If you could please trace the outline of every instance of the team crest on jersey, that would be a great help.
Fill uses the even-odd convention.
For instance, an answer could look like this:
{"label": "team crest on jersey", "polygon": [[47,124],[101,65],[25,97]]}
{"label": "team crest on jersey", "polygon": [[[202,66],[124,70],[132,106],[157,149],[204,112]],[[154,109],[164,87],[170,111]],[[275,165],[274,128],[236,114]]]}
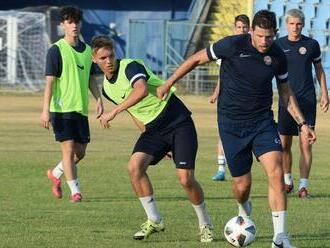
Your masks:
{"label": "team crest on jersey", "polygon": [[300,47],[299,50],[298,50],[301,55],[305,55],[307,51],[308,50],[304,47]]}
{"label": "team crest on jersey", "polygon": [[270,56],[265,56],[264,59],[265,64],[267,65],[271,65],[272,64],[272,60]]}
{"label": "team crest on jersey", "polygon": [[281,144],[281,142],[280,138],[275,138],[274,142],[277,144]]}

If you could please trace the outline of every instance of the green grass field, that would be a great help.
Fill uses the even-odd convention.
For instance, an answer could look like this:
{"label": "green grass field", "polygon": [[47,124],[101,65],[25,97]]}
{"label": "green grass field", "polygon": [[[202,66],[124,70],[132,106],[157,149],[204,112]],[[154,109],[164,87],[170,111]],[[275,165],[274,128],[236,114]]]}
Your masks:
{"label": "green grass field", "polygon": [[[158,166],[148,169],[154,186],[156,199],[166,225],[166,231],[160,234],[156,234],[146,241],[133,241],[132,236],[146,217],[140,203],[132,192],[126,170],[126,166],[133,144],[139,133],[126,113],[116,119],[109,130],[101,129],[91,113],[90,120],[92,141],[88,148],[86,157],[80,164],[79,175],[84,199],[81,204],[71,204],[68,200],[69,195],[68,188],[64,184],[64,199],[58,200],[53,198],[50,191],[50,184],[46,178],[46,170],[57,163],[60,157],[59,144],[54,141],[53,133],[40,127],[39,120],[42,103],[42,94],[26,94],[0,93],[0,247],[166,247],[232,247],[224,240],[223,229],[226,222],[237,213],[236,204],[232,197],[230,177],[224,182],[213,182],[210,178],[216,170],[216,156],[217,130],[215,105],[209,105],[206,97],[186,96],[182,97],[192,111],[199,137],[199,149],[197,161],[196,176],[204,189],[206,200],[216,233],[216,241],[211,244],[203,245],[199,243],[197,220],[191,206],[177,180],[173,163],[169,161],[162,161]],[[319,112],[317,128],[318,140],[314,147],[314,160],[310,184],[310,191],[313,197],[309,200],[299,200],[296,194],[289,196],[289,228],[293,243],[298,247],[330,247],[330,195],[329,191],[330,167],[329,153],[330,149],[330,123],[329,114],[323,114]],[[270,247],[272,235],[272,223],[267,201],[266,179],[260,166],[256,162],[253,167],[253,185],[251,198],[253,203],[253,218],[257,227],[257,239],[250,247]],[[298,148],[295,140],[294,147],[294,173],[296,186],[298,179]],[[91,102],[92,109],[95,103]]]}

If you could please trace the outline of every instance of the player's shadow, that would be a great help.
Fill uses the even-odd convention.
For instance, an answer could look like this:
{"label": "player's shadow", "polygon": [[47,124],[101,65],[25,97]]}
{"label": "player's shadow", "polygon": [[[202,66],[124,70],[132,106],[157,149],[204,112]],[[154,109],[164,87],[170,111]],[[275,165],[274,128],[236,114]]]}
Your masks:
{"label": "player's shadow", "polygon": [[[170,244],[177,245],[179,241],[181,245],[179,246],[184,247],[191,247],[190,245],[188,246],[184,243],[186,242],[190,244],[193,241],[199,242],[199,236],[197,235],[194,236],[193,232],[192,235],[189,235],[177,237],[173,238],[173,237],[166,236],[166,238],[159,236],[160,237],[155,236],[143,241],[143,242],[147,244],[158,243],[160,246],[162,243],[166,244],[166,246],[170,247],[169,243]],[[226,239],[223,237],[215,237],[215,238],[212,243],[219,243],[226,243],[228,244]],[[197,243],[199,244],[195,247],[205,247],[211,245],[207,243]],[[229,247],[229,244],[228,246],[225,247]]]}
{"label": "player's shadow", "polygon": [[[89,197],[84,199],[84,202],[108,202],[127,201],[135,201],[138,199],[134,196],[119,196],[111,195],[108,197]],[[175,201],[173,202],[182,201],[188,201],[188,199],[187,197],[183,195],[184,196],[157,196],[157,201]]]}
{"label": "player's shadow", "polygon": [[[84,202],[104,202],[123,201],[135,201],[137,197],[133,196],[119,196],[111,195],[108,197],[89,197],[88,199],[84,199]],[[161,195],[163,196],[158,195],[157,197],[157,201],[186,201],[189,199],[183,194],[181,195]],[[205,200],[207,201],[218,200],[232,200],[234,196],[230,195],[221,195],[217,196],[205,196]],[[318,198],[330,198],[330,194],[325,193],[322,193],[318,194],[313,194],[310,200],[312,200]],[[266,194],[264,195],[251,195],[252,200],[253,199],[267,199],[268,196]],[[297,198],[297,195],[293,195],[291,196],[289,195],[290,198]]]}
{"label": "player's shadow", "polygon": [[[300,243],[304,243],[304,239],[306,241],[314,241],[318,242],[320,241],[324,241],[324,243],[329,243],[330,239],[330,232],[322,232],[324,233],[312,234],[303,233],[293,234],[291,236],[290,234],[292,243],[295,243],[295,241],[299,241]],[[257,235],[256,241],[261,243],[262,242],[266,244],[267,243],[268,244],[269,242],[273,237],[269,235],[267,235],[261,236]],[[330,244],[329,246],[324,246],[324,244],[320,244],[316,246],[313,245],[312,247],[315,248],[326,248],[326,247],[330,248]],[[302,244],[304,245],[299,245],[299,248],[311,248],[310,243],[309,245],[305,244],[307,245]]]}
{"label": "player's shadow", "polygon": [[[205,196],[205,200],[232,200],[235,198],[231,195],[221,195],[217,196]],[[269,197],[266,195],[251,195],[251,198],[254,199],[266,199]]]}
{"label": "player's shadow", "polygon": [[83,201],[88,203],[89,202],[93,203],[100,202],[112,202],[125,201],[125,202],[129,201],[136,200],[136,198],[127,196],[120,196],[122,197],[115,196],[111,196],[111,195],[107,197],[101,196],[103,197],[92,197],[84,198],[84,200]]}
{"label": "player's shadow", "polygon": [[[323,192],[321,193],[315,193],[317,194],[312,193],[309,199],[306,200],[309,200],[324,198],[330,198],[330,194],[329,193],[325,193]],[[293,194],[292,197],[297,197],[297,195],[295,194]],[[290,198],[290,195],[289,196]],[[330,248],[330,245],[329,246]]]}

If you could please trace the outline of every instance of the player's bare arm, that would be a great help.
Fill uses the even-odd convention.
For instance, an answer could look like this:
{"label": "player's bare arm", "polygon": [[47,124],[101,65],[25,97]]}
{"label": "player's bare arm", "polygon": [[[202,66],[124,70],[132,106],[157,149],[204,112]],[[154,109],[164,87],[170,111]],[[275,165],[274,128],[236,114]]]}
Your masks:
{"label": "player's bare arm", "polygon": [[278,84],[278,93],[286,107],[288,111],[296,122],[299,124],[305,121],[305,119],[299,108],[296,98],[294,94],[289,86],[288,82],[284,83]]}
{"label": "player's bare arm", "polygon": [[324,70],[322,65],[320,62],[314,64],[316,76],[318,81],[320,85],[321,94],[320,99],[320,106],[323,112],[327,112],[329,107],[329,99],[327,87],[326,78]]}
{"label": "player's bare arm", "polygon": [[101,126],[105,128],[109,128],[109,122],[115,118],[118,114],[125,110],[134,105],[148,95],[148,89],[146,83],[144,79],[138,79],[134,84],[132,92],[129,95],[123,102],[119,104],[110,112],[102,114],[100,118],[99,117]]}
{"label": "player's bare arm", "polygon": [[213,92],[214,93],[210,96],[209,100],[209,103],[215,103],[217,100],[219,95],[220,89],[220,78],[219,80],[218,78],[216,87]]}
{"label": "player's bare arm", "polygon": [[98,78],[94,75],[92,75],[90,76],[89,85],[89,89],[96,101],[96,118],[99,118],[102,114],[104,110],[103,103],[100,91],[99,90],[97,79]]}
{"label": "player's bare arm", "polygon": [[278,91],[279,95],[282,99],[283,102],[286,106],[288,111],[299,126],[301,132],[304,136],[308,140],[310,144],[313,144],[316,140],[316,136],[315,132],[305,121],[305,119],[300,109],[295,96],[290,87],[289,86],[288,82],[284,83],[278,84]]}
{"label": "player's bare arm", "polygon": [[46,83],[44,91],[43,108],[40,119],[42,127],[49,129],[50,123],[50,116],[49,112],[50,104],[52,93],[52,86],[56,78],[57,77],[51,76],[46,76]]}
{"label": "player's bare arm", "polygon": [[198,65],[205,64],[205,63],[210,61],[207,55],[206,49],[203,49],[190,57],[182,64],[181,64],[168,80],[167,80],[165,84],[162,85],[157,88],[157,95],[159,98],[165,100],[168,95],[168,93],[171,87],[172,86],[180,79],[185,75],[192,70]]}

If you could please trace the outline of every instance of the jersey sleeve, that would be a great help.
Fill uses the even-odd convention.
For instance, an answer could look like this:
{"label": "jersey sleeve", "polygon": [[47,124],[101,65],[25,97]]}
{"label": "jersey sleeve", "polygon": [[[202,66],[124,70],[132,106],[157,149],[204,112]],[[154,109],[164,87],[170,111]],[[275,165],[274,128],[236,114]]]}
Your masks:
{"label": "jersey sleeve", "polygon": [[48,50],[46,60],[45,75],[48,76],[54,76],[58,78],[61,76],[62,70],[62,58],[58,46],[54,45]]}
{"label": "jersey sleeve", "polygon": [[130,83],[130,84],[133,88],[134,83],[138,80],[140,79],[144,79],[146,82],[148,78],[148,76],[147,72],[144,66],[135,61],[134,61],[130,63],[129,63],[126,68],[125,70],[125,74]]}
{"label": "jersey sleeve", "polygon": [[319,44],[317,41],[315,41],[313,47],[312,59],[314,64],[317,63],[321,62],[321,52]]}
{"label": "jersey sleeve", "polygon": [[278,83],[283,83],[288,81],[288,70],[287,61],[286,57],[284,53],[281,49],[279,49],[278,60],[279,58],[278,70],[275,76]]}
{"label": "jersey sleeve", "polygon": [[96,63],[93,62],[91,66],[90,75],[101,74],[101,72],[99,68]]}
{"label": "jersey sleeve", "polygon": [[228,58],[232,53],[233,45],[233,36],[229,36],[222,39],[221,39],[215,43],[211,44],[210,46],[206,48],[207,52],[208,58],[213,61],[216,60]]}

